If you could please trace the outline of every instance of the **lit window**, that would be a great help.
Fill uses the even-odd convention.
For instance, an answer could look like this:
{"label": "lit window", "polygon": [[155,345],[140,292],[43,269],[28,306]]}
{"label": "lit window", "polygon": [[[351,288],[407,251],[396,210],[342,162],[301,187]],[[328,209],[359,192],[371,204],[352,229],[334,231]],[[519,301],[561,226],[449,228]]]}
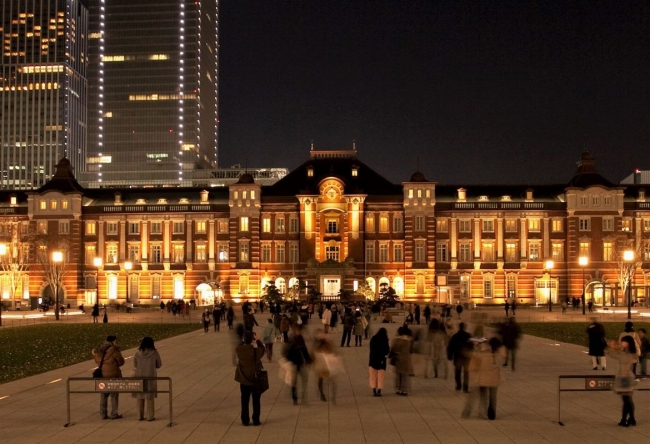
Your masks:
{"label": "lit window", "polygon": [[482,260],[485,262],[494,262],[494,244],[490,242],[491,243],[483,243],[482,248]]}
{"label": "lit window", "polygon": [[218,249],[218,260],[220,263],[224,263],[229,261],[229,257],[228,246],[227,244],[219,244]]}
{"label": "lit window", "polygon": [[579,256],[583,256],[589,258],[590,256],[590,243],[588,242],[580,242],[579,247]]}
{"label": "lit window", "polygon": [[154,235],[158,235],[162,234],[162,223],[160,222],[151,222],[150,234]]}
{"label": "lit window", "polygon": [[507,287],[507,297],[510,298],[515,298],[517,295],[517,276],[514,274],[509,274],[506,281]]}
{"label": "lit window", "polygon": [[490,220],[483,220],[482,223],[482,231],[485,232],[494,232],[494,220]]}
{"label": "lit window", "polygon": [[240,217],[240,231],[245,232],[249,231],[249,218],[247,217]]}
{"label": "lit window", "polygon": [[530,218],[532,219],[528,219],[528,226],[529,232],[539,232],[540,230],[540,219],[534,218]]}
{"label": "lit window", "polygon": [[538,243],[530,243],[529,246],[529,253],[528,257],[530,261],[539,261],[541,260],[540,253],[540,244]]}
{"label": "lit window", "polygon": [[[262,231],[265,233],[270,233],[271,231],[271,220],[269,216],[265,216],[262,220]],[[244,231],[246,230],[241,230]]]}
{"label": "lit window", "polygon": [[338,229],[338,220],[334,219],[331,219],[327,221],[326,229],[326,233],[329,234],[338,234],[339,230]]}
{"label": "lit window", "polygon": [[62,200],[61,203],[61,209],[64,210],[68,210],[69,208],[69,201],[67,200]]}
{"label": "lit window", "polygon": [[106,234],[109,235],[117,235],[118,233],[118,223],[116,222],[107,222],[106,225]]}
{"label": "lit window", "polygon": [[206,245],[204,244],[198,244],[197,246],[196,244],[195,257],[195,262],[200,263],[205,263],[207,260],[206,249]]}
{"label": "lit window", "polygon": [[89,235],[96,235],[96,222],[94,221],[89,221],[87,222],[86,223],[86,234]]}
{"label": "lit window", "polygon": [[337,246],[326,246],[326,259],[328,260],[339,261],[339,247]]}
{"label": "lit window", "polygon": [[389,231],[388,226],[388,216],[386,215],[381,215],[379,219],[379,231],[382,232],[387,232]]}
{"label": "lit window", "polygon": [[239,247],[239,261],[242,262],[249,262],[249,246],[248,242],[240,242]]}
{"label": "lit window", "polygon": [[561,219],[555,218],[553,219],[552,220],[552,232],[562,232],[563,230],[563,220]]}
{"label": "lit window", "polygon": [[374,215],[367,215],[365,219],[366,223],[366,231],[369,232],[375,232],[374,223],[375,220]]}
{"label": "lit window", "polygon": [[613,244],[610,242],[604,242],[603,245],[603,261],[612,261],[613,259]]}
{"label": "lit window", "polygon": [[206,221],[196,221],[196,233],[199,234],[205,234],[206,232]]}
{"label": "lit window", "polygon": [[221,234],[225,234],[229,232],[229,220],[227,219],[219,219],[218,222],[218,233]]}
{"label": "lit window", "polygon": [[184,245],[180,244],[174,244],[173,247],[173,262],[176,263],[183,263],[185,258],[184,257]]}
{"label": "lit window", "polygon": [[493,296],[494,278],[494,276],[490,274],[487,274],[483,276],[483,297],[486,298],[492,298]]}
{"label": "lit window", "polygon": [[552,258],[554,261],[561,262],[564,260],[564,245],[561,243],[553,243],[552,246]]}
{"label": "lit window", "polygon": [[444,232],[448,232],[448,220],[446,219],[438,219],[436,222],[436,231],[444,233]]}
{"label": "lit window", "polygon": [[58,232],[58,234],[62,235],[66,235],[70,233],[70,222],[68,221],[59,221]]}
{"label": "lit window", "polygon": [[106,244],[106,264],[116,264],[118,261],[118,248],[117,244],[110,243],[112,244]]}
{"label": "lit window", "polygon": [[517,244],[515,243],[506,243],[505,254],[505,261],[508,262],[517,262],[518,260],[518,254]]}
{"label": "lit window", "polygon": [[42,210],[47,210],[47,202],[43,200],[39,202],[39,209]]}
{"label": "lit window", "polygon": [[153,263],[161,263],[162,261],[162,246],[157,244],[155,244],[151,246],[150,262]]}
{"label": "lit window", "polygon": [[284,217],[280,217],[276,218],[276,232],[280,233],[284,233],[285,231],[285,221]]}
{"label": "lit window", "polygon": [[402,262],[403,260],[403,245],[401,244],[394,244],[393,249],[393,261],[396,262]]}
{"label": "lit window", "polygon": [[628,232],[632,231],[631,230],[631,220],[628,218],[626,218],[621,220],[621,231]]}

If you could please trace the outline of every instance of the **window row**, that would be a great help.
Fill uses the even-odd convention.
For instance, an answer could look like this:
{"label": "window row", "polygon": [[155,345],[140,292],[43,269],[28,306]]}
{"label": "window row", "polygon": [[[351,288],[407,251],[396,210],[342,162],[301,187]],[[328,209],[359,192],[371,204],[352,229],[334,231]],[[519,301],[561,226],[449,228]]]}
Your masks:
{"label": "window row", "polygon": [[[523,220],[529,232],[541,232],[541,218],[527,218],[525,219],[504,219],[504,226],[505,232],[512,233],[518,232],[520,228],[520,220]],[[495,232],[495,219],[479,219],[478,222],[481,232]],[[458,219],[458,232],[463,233],[472,233],[473,219]],[[449,232],[449,228],[450,220],[446,218],[438,218],[436,221],[436,231],[442,233]],[[564,222],[562,218],[552,218],[550,221],[550,227],[552,232],[563,232],[564,228]]]}

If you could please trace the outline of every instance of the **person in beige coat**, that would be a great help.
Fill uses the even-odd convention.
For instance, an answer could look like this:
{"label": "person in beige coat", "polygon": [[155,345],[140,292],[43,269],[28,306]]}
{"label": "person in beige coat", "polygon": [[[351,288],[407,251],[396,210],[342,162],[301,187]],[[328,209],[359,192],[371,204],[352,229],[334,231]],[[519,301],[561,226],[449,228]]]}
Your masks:
{"label": "person in beige coat", "polygon": [[494,420],[496,416],[497,393],[498,387],[501,382],[501,368],[505,355],[501,341],[497,338],[493,337],[488,342],[480,342],[472,356],[469,367],[469,371],[473,374],[470,380],[474,382],[475,388],[470,393],[467,403],[462,415],[465,418],[469,417],[477,396],[477,388],[480,396],[479,407],[479,417],[486,417],[490,420]]}
{"label": "person in beige coat", "polygon": [[[134,357],[134,377],[156,377],[158,368],[162,367],[162,362],[159,354],[154,345],[154,340],[150,337],[145,337],[141,342],[140,346]],[[154,400],[157,395],[157,382],[153,380],[144,381],[145,387],[145,391],[141,393],[134,393],[132,396],[138,400],[139,420],[144,420],[145,400],[147,407],[147,420],[151,421],[155,420],[155,411]]]}
{"label": "person in beige coat", "polygon": [[[109,335],[102,346],[92,351],[96,364],[101,367],[103,378],[122,378],[120,367],[124,365],[125,361],[117,345],[117,337],[113,335]],[[119,403],[119,392],[100,393],[100,415],[101,419],[108,419],[107,406],[108,398],[111,397],[111,410],[110,419],[119,419],[123,417],[118,411]]]}

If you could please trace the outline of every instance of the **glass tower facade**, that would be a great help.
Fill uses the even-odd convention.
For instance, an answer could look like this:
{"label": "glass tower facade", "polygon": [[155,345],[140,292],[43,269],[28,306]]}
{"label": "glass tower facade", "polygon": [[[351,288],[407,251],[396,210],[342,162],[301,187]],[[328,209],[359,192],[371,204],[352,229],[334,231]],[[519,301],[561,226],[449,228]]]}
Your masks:
{"label": "glass tower facade", "polygon": [[158,0],[154,1],[112,0],[95,0],[90,7],[89,51],[91,55],[89,69],[89,134],[87,172],[95,174],[99,183],[105,178],[118,178],[122,171],[154,171],[168,173],[171,180],[183,182],[183,173],[199,168],[213,168],[217,167],[218,65],[218,0]]}
{"label": "glass tower facade", "polygon": [[53,175],[55,167],[61,157],[67,157],[78,172],[85,168],[87,132],[86,81],[88,13],[87,1],[73,0],[3,0],[0,21],[0,36],[2,40],[2,54],[0,62],[0,186],[4,189],[27,189],[40,187]]}

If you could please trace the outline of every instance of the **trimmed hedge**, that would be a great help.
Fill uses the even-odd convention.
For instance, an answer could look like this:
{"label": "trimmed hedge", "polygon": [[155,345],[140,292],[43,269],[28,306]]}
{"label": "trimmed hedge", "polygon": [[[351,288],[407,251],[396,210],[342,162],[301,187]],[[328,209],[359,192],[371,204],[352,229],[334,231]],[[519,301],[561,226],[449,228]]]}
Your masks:
{"label": "trimmed hedge", "polygon": [[[561,342],[565,342],[584,346],[588,346],[587,328],[590,323],[571,323],[550,322],[546,323],[519,323],[523,334],[546,338]],[[624,330],[624,322],[606,322],[602,324],[605,329],[607,339],[618,339],[619,334]],[[642,322],[634,322],[635,331],[643,327],[650,332],[650,323]]]}

